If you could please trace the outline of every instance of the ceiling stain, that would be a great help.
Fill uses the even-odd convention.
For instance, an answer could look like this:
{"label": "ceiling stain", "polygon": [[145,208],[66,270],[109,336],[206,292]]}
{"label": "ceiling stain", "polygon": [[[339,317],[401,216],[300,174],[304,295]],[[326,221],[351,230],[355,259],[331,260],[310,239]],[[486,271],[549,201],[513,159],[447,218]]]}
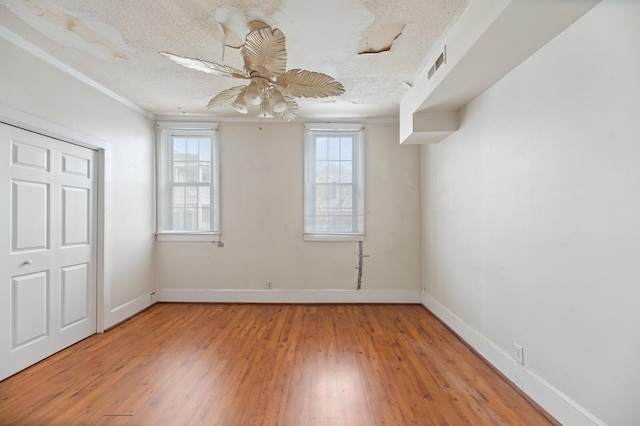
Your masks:
{"label": "ceiling stain", "polygon": [[[399,103],[420,71],[433,63],[435,51],[471,0],[330,0],[316,1],[294,0],[0,0],[0,26],[42,50],[57,60],[154,114],[178,114],[177,105],[188,114],[209,117],[213,113],[205,108],[211,94],[228,89],[228,80],[190,71],[173,65],[158,55],[157,51],[172,50],[193,57],[207,58],[241,69],[244,65],[240,49],[227,46],[235,44],[232,30],[243,42],[251,21],[261,21],[286,33],[287,63],[290,68],[310,69],[331,75],[342,83],[347,91],[339,100],[318,99],[308,102],[301,98],[299,117],[327,120],[335,119],[396,117]],[[379,30],[391,23],[406,24],[398,38],[385,40],[382,44],[391,44],[391,51],[375,54],[357,54],[366,48],[372,30]],[[216,111],[218,117],[235,117],[236,111]],[[5,94],[9,88],[0,87]]]}
{"label": "ceiling stain", "polygon": [[99,58],[109,60],[124,60],[131,59],[131,48],[126,44],[117,30],[88,16],[81,16],[79,12],[73,13],[54,3],[46,0],[4,0],[4,5],[30,26],[52,40],[64,45],[72,47]]}
{"label": "ceiling stain", "polygon": [[239,49],[244,45],[244,38],[250,29],[249,24],[254,21],[265,21],[265,16],[263,12],[254,8],[250,8],[246,10],[230,5],[224,5],[216,9],[210,20],[220,25],[223,33],[222,48],[222,59],[224,60],[226,48]]}
{"label": "ceiling stain", "polygon": [[279,10],[272,15],[272,27],[279,27],[287,36],[287,44],[288,60],[291,67],[296,68],[317,69],[340,80],[343,64],[355,55],[361,42],[363,32],[375,22],[375,15],[365,7],[361,0],[333,0],[315,1],[283,0]]}
{"label": "ceiling stain", "polygon": [[405,24],[400,22],[396,22],[387,25],[376,31],[370,31],[366,36],[366,46],[358,52],[359,54],[378,53],[388,51],[390,50],[394,42],[401,34],[405,27]]}
{"label": "ceiling stain", "polygon": [[238,48],[244,44],[244,38],[249,31],[249,23],[254,21],[265,22],[269,22],[265,13],[258,9],[254,8],[248,8],[244,9],[230,5],[224,5],[216,9],[212,15],[212,20],[222,26],[225,37],[225,45],[229,47]]}
{"label": "ceiling stain", "polygon": [[236,32],[229,28],[221,24],[225,38],[225,46],[228,47],[238,49],[243,46],[244,42]]}

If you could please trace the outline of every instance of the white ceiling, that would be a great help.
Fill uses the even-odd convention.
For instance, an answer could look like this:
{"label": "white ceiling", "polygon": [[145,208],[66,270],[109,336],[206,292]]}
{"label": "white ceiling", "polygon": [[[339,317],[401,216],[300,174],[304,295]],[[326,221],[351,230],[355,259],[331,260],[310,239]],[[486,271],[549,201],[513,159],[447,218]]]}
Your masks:
{"label": "white ceiling", "polygon": [[[44,51],[65,65],[76,70],[113,92],[156,115],[214,115],[218,117],[242,117],[231,108],[212,111],[203,108],[216,93],[244,82],[184,68],[160,56],[158,51],[168,51],[179,55],[199,58],[243,68],[239,50],[225,46],[224,26],[243,39],[246,34],[248,22],[258,19],[285,32],[288,53],[288,69],[301,68],[331,75],[344,85],[346,92],[337,98],[300,100],[300,119],[397,118],[399,103],[468,4],[468,0],[192,0],[0,0],[0,26]],[[401,28],[404,23],[401,34],[395,39],[389,52],[359,54],[382,28]]]}

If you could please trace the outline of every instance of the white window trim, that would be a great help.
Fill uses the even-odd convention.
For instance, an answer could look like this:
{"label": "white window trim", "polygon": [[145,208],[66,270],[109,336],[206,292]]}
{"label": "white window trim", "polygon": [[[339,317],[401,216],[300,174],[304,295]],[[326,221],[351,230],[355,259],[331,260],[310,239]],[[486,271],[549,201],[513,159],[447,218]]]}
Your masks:
{"label": "white window trim", "polygon": [[[358,145],[358,180],[360,192],[359,197],[363,216],[366,210],[365,203],[365,167],[364,160],[365,156],[364,127],[363,123],[305,123],[304,157],[305,203],[312,184],[310,180],[310,166],[309,137],[311,131],[355,131],[359,132],[357,143]],[[303,232],[303,241],[326,241],[333,242],[364,241],[365,238],[366,220],[360,233],[328,233],[312,232],[314,233]],[[306,204],[303,211],[306,215]]]}
{"label": "white window trim", "polygon": [[[219,150],[218,123],[210,122],[180,122],[158,121],[157,126],[156,149],[156,233],[157,241],[168,242],[210,242],[220,241],[220,186],[219,163]],[[164,211],[163,204],[166,191],[166,173],[170,173],[166,166],[168,161],[166,150],[162,146],[167,143],[167,137],[176,131],[201,135],[204,131],[208,131],[212,141],[212,163],[211,167],[212,187],[213,229],[216,231],[206,232],[162,231],[158,228],[162,222]]]}
{"label": "white window trim", "polygon": [[340,234],[322,233],[304,233],[303,238],[304,241],[319,242],[323,242],[327,241],[332,242],[337,242],[341,241],[346,242],[353,242],[364,241],[365,235],[364,233],[346,233]]}
{"label": "white window trim", "polygon": [[156,235],[157,241],[164,242],[213,242],[220,241],[220,233],[209,232],[205,233],[200,233],[192,232],[194,233],[184,232],[158,232]]}

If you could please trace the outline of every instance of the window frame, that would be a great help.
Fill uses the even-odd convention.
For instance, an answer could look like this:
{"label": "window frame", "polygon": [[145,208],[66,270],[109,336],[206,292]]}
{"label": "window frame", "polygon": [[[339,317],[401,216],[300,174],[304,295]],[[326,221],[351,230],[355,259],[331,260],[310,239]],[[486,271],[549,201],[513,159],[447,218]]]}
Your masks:
{"label": "window frame", "polygon": [[[158,121],[157,125],[156,164],[156,237],[158,241],[202,241],[211,242],[220,241],[220,187],[219,164],[219,146],[218,123],[208,122],[178,122]],[[203,136],[211,138],[211,210],[210,231],[177,231],[162,229],[168,210],[168,205],[171,201],[169,191],[171,184],[172,156],[170,144],[174,136]]]}
{"label": "window frame", "polygon": [[[305,123],[304,152],[304,196],[303,237],[304,241],[365,241],[365,148],[364,125],[360,123]],[[315,150],[316,137],[325,135],[352,135],[355,145],[352,158],[353,163],[352,186],[353,195],[352,202],[352,221],[359,228],[352,232],[323,231],[316,229],[306,229],[307,217],[316,215],[315,202],[316,187],[315,176]]]}

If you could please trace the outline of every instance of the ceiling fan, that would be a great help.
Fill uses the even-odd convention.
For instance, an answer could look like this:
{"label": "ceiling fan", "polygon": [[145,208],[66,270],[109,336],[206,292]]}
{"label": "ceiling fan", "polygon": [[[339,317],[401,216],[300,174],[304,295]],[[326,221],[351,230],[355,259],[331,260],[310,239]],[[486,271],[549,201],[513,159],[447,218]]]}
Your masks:
{"label": "ceiling fan", "polygon": [[226,65],[195,58],[181,56],[166,52],[159,52],[165,57],[185,67],[208,73],[241,79],[250,80],[248,85],[235,86],[225,90],[213,97],[206,107],[212,109],[232,105],[235,110],[241,113],[248,113],[248,104],[260,106],[259,117],[264,118],[273,117],[287,121],[293,120],[298,112],[298,106],[294,98],[321,98],[340,95],[345,92],[342,84],[326,74],[300,69],[286,70],[287,53],[284,33],[277,28],[273,29],[262,21],[254,21],[249,24],[250,31],[247,35],[241,51],[245,69],[241,70]]}

